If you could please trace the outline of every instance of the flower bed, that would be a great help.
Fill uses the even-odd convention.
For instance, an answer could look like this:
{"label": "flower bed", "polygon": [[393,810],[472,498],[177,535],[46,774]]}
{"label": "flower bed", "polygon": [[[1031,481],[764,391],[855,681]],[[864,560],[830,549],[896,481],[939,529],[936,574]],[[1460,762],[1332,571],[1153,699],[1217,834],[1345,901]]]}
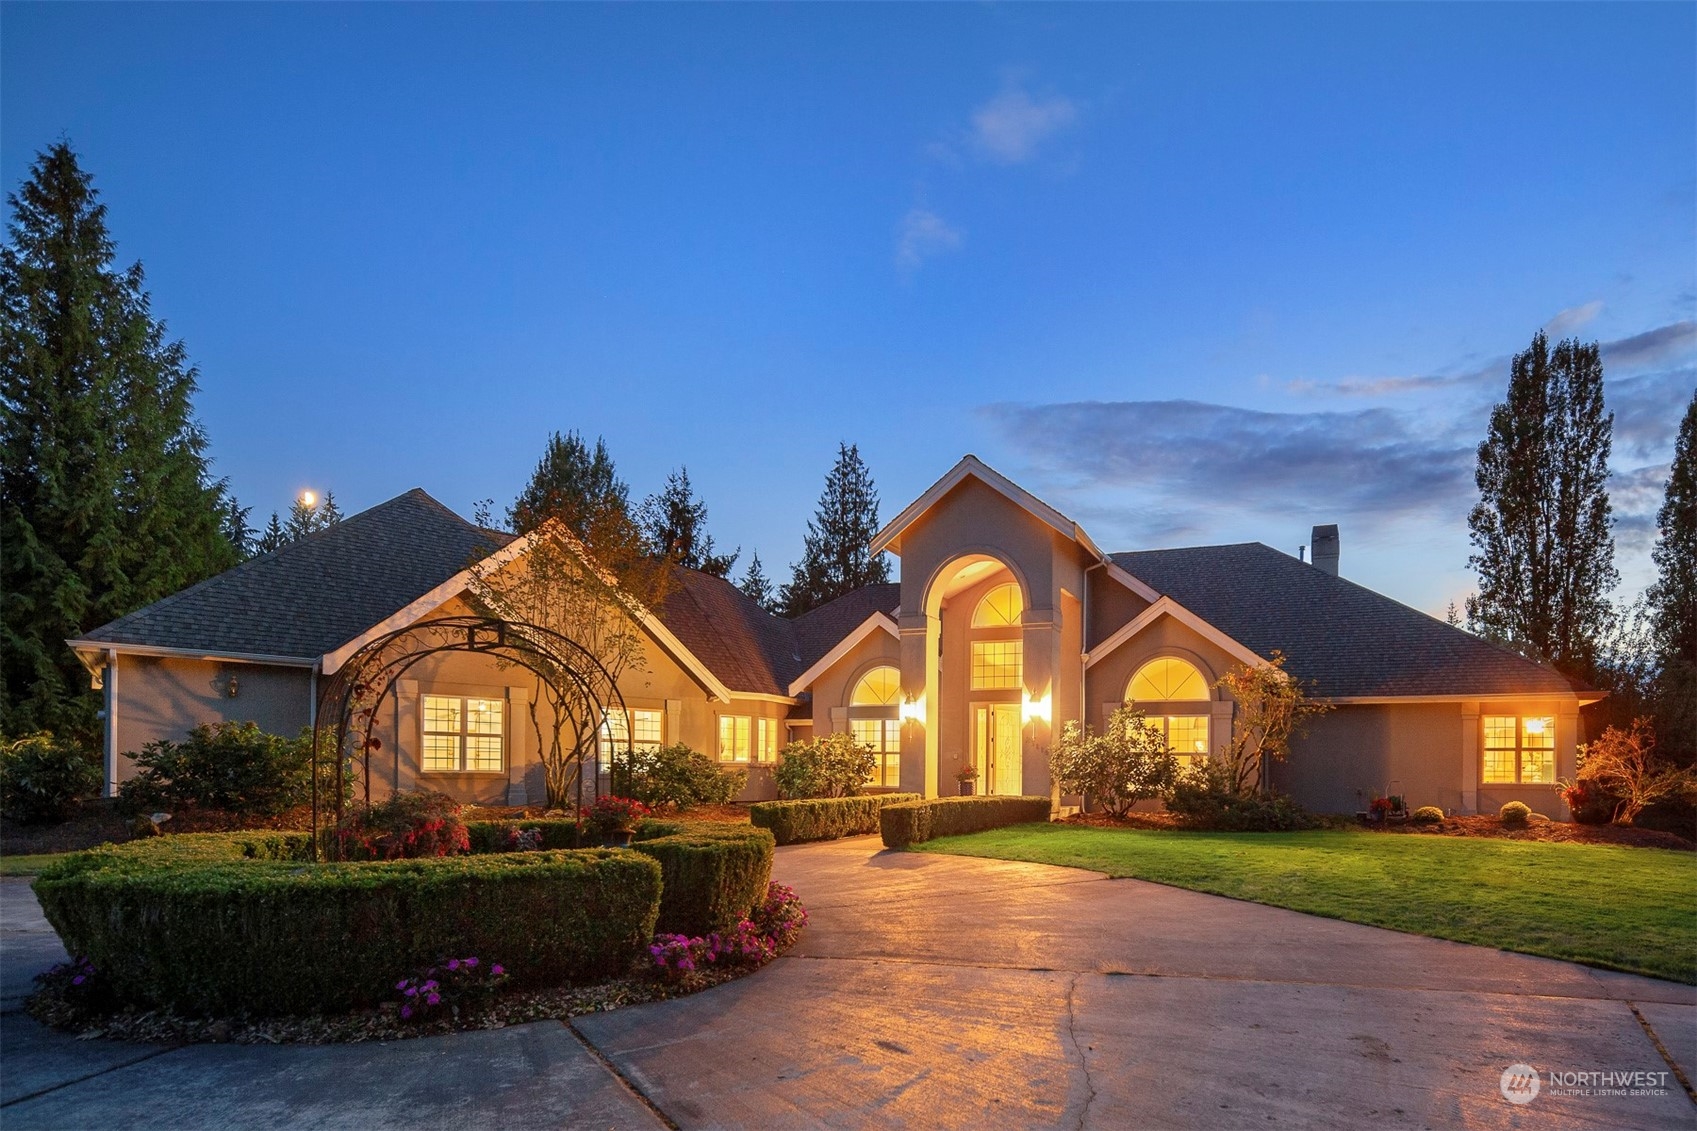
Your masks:
{"label": "flower bed", "polygon": [[982,831],[1010,825],[1049,821],[1052,803],[1048,797],[1014,797],[990,796],[945,798],[886,805],[880,812],[880,830],[885,847],[900,848],[939,837]]}
{"label": "flower bed", "polygon": [[890,794],[753,803],[749,812],[752,825],[770,830],[779,845],[832,839],[879,832],[879,812],[887,805],[922,800],[919,794],[894,793]]}

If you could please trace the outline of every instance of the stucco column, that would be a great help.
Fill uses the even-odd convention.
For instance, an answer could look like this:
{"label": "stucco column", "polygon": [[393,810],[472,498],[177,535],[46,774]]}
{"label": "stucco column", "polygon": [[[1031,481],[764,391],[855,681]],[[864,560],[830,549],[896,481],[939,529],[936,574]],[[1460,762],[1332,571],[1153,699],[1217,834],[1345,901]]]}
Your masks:
{"label": "stucco column", "polygon": [[519,724],[519,720],[528,716],[530,689],[522,686],[508,687],[508,753],[509,783],[506,803],[511,806],[529,805],[525,774],[533,757],[527,752],[525,738],[530,728]]}
{"label": "stucco column", "polygon": [[1208,756],[1212,759],[1217,759],[1221,749],[1231,743],[1234,703],[1230,698],[1223,698],[1210,703],[1209,742]]}
{"label": "stucco column", "polygon": [[[1023,654],[1021,793],[1032,796],[1051,794],[1047,756],[1051,735],[1060,645],[1060,635],[1054,609],[1050,608],[1027,608],[1022,615]],[[1024,705],[1028,702],[1037,710],[1027,710]]]}
{"label": "stucco column", "polygon": [[[903,612],[899,626],[903,707],[901,779],[901,790],[932,798],[938,795],[939,729],[940,709],[938,687],[938,645],[940,621],[921,612],[909,613]],[[815,704],[815,732],[820,733],[820,705]],[[924,703],[919,717],[905,704]]]}
{"label": "stucco column", "polygon": [[[1557,722],[1555,760],[1555,770],[1558,780],[1573,780],[1577,773],[1577,752],[1579,732],[1579,705],[1576,700],[1559,704]],[[1571,819],[1571,813],[1558,791],[1556,803],[1557,813],[1551,815],[1561,820]]]}
{"label": "stucco column", "polygon": [[1478,808],[1480,705],[1476,702],[1462,703],[1460,724],[1461,728],[1461,750],[1460,811],[1464,814],[1475,814]]}

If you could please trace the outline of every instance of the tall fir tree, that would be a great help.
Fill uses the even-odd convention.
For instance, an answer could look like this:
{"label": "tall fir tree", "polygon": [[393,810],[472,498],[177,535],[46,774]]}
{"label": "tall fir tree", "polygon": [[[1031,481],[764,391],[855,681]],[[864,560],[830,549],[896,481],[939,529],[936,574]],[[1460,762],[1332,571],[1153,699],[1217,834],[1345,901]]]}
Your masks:
{"label": "tall fir tree", "polygon": [[751,555],[742,578],[737,584],[739,589],[763,608],[772,611],[774,603],[773,585],[765,572],[759,554],[756,550]]}
{"label": "tall fir tree", "polygon": [[321,498],[310,492],[304,492],[292,503],[289,517],[282,527],[283,544],[291,543],[334,526],[342,520],[343,516],[332,491],[327,491]]}
{"label": "tall fir tree", "polygon": [[1652,554],[1658,577],[1647,592],[1658,664],[1655,687],[1657,746],[1676,760],[1687,765],[1697,758],[1697,393],[1693,395],[1681,422],[1663,504],[1657,514],[1659,537]]}
{"label": "tall fir tree", "polygon": [[597,524],[633,523],[627,485],[619,477],[602,438],[598,438],[592,451],[577,432],[552,434],[531,478],[507,512],[508,524],[515,533],[526,534],[551,517],[559,520],[575,535],[583,539]]}
{"label": "tall fir tree", "polygon": [[286,531],[280,520],[278,512],[273,511],[266,527],[258,536],[254,548],[256,554],[264,554],[273,552],[289,544],[290,540]]}
{"label": "tall fir tree", "polygon": [[836,462],[827,477],[814,519],[809,521],[802,561],[792,566],[792,578],[779,593],[778,604],[783,615],[794,617],[867,584],[886,582],[889,578],[888,558],[870,553],[869,545],[879,528],[879,499],[870,474],[855,445],[841,444]]}
{"label": "tall fir tree", "polygon": [[1580,679],[1594,677],[1599,642],[1610,622],[1609,592],[1618,581],[1607,492],[1613,416],[1604,409],[1602,365],[1598,346],[1565,339],[1551,351],[1542,332],[1513,360],[1506,400],[1493,408],[1486,438],[1478,448],[1476,480],[1481,496],[1468,518],[1474,551],[1469,560],[1479,575],[1480,591],[1467,599],[1468,626],[1473,630]]}
{"label": "tall fir tree", "polygon": [[205,436],[191,414],[197,376],[181,342],[167,341],[164,325],[152,317],[142,267],[117,268],[104,205],[68,143],[59,142],[39,154],[25,183],[9,198],[8,238],[0,259],[0,548],[0,667],[3,671],[0,730],[13,734],[44,728],[91,740],[98,732],[89,678],[63,641],[234,565],[239,556],[226,532],[231,513],[223,482],[210,478]]}
{"label": "tall fir tree", "polygon": [[222,532],[238,560],[245,560],[253,555],[258,532],[247,523],[253,508],[241,506],[235,496],[227,496],[222,515]]}
{"label": "tall fir tree", "polygon": [[694,495],[686,467],[669,474],[662,492],[647,497],[639,509],[639,521],[654,553],[667,557],[679,565],[722,578],[727,577],[741,549],[727,554],[715,554],[713,537],[707,530],[707,508],[705,502]]}

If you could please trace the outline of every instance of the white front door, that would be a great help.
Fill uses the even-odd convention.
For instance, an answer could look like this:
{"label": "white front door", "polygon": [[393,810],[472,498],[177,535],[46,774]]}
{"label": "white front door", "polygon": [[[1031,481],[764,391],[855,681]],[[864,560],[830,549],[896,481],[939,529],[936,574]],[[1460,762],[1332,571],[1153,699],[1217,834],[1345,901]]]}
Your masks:
{"label": "white front door", "polygon": [[1020,708],[1018,704],[980,704],[975,709],[975,760],[979,773],[979,792],[984,794],[1019,795],[1022,791],[1022,742]]}

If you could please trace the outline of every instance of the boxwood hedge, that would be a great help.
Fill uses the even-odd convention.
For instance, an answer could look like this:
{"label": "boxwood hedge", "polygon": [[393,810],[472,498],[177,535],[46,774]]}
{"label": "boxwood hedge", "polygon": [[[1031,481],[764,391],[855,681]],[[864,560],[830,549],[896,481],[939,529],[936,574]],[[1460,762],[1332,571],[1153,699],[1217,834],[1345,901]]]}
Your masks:
{"label": "boxwood hedge", "polygon": [[774,840],[769,831],[738,824],[650,820],[640,823],[631,848],[652,857],[661,866],[663,882],[656,930],[693,936],[731,929],[766,897],[773,862]]}
{"label": "boxwood hedge", "polygon": [[336,1011],[393,997],[396,980],[445,957],[475,955],[505,964],[517,986],[541,986],[621,972],[653,934],[660,903],[661,864],[650,856],[625,850],[544,851],[381,862],[309,864],[302,859],[310,841],[302,834],[213,834],[173,836],[78,854],[43,871],[34,886],[44,912],[71,953],[85,955],[121,997],[186,1013],[258,1015]]}
{"label": "boxwood hedge", "polygon": [[879,832],[879,811],[886,805],[922,800],[919,794],[896,793],[892,794],[764,802],[750,806],[750,818],[753,825],[770,830],[778,845],[831,839]]}
{"label": "boxwood hedge", "polygon": [[1050,820],[1051,800],[1047,797],[1015,796],[983,796],[946,798],[908,802],[885,806],[880,812],[880,830],[885,847],[900,848],[936,837],[963,834],[1011,825]]}

